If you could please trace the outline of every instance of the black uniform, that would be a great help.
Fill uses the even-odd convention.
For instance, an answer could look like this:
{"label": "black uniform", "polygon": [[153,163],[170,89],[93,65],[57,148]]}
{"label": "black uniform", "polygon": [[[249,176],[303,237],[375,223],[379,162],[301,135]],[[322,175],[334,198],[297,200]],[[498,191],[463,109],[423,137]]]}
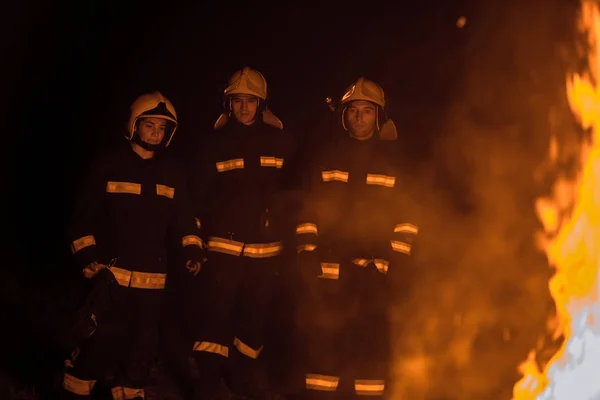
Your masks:
{"label": "black uniform", "polygon": [[143,159],[134,152],[129,143],[125,143],[95,160],[78,200],[69,225],[71,248],[81,269],[93,261],[108,265],[118,284],[113,292],[108,312],[93,316],[97,324],[96,332],[80,346],[80,352],[64,376],[64,388],[73,395],[88,396],[97,379],[114,376],[113,398],[133,398],[140,395],[155,351],[157,335],[157,323],[167,269],[166,255],[168,238],[172,235],[179,237],[185,259],[200,260],[202,249],[197,227],[191,209],[183,170],[175,162],[157,155],[149,159]]}
{"label": "black uniform", "polygon": [[[191,191],[204,239],[208,245],[208,261],[202,270],[199,285],[191,294],[188,321],[194,334],[193,354],[199,365],[206,391],[210,392],[219,380],[222,366],[229,356],[239,361],[232,363],[243,369],[233,373],[233,378],[242,379],[253,366],[263,347],[265,318],[272,294],[275,275],[281,261],[283,233],[286,229],[284,211],[285,201],[282,191],[286,183],[286,173],[294,141],[290,134],[258,120],[250,126],[232,122],[208,134],[194,149],[189,172]],[[245,384],[240,383],[242,392],[247,389]]]}
{"label": "black uniform", "polygon": [[395,166],[394,142],[380,140],[377,136],[365,141],[353,139],[346,134],[340,134],[322,149],[309,169],[307,180],[307,198],[296,230],[300,273],[305,283],[305,290],[299,302],[297,320],[305,346],[304,372],[307,398],[351,398],[364,395],[379,397],[383,395],[388,372],[388,360],[390,353],[387,311],[390,289],[402,290],[403,280],[411,267],[411,254],[418,229],[408,206],[410,198],[403,190],[403,185]]}

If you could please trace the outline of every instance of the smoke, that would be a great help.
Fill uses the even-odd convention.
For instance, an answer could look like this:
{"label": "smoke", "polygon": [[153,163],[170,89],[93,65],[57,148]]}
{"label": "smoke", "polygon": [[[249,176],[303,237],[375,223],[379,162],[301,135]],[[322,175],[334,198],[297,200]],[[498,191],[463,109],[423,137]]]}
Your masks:
{"label": "smoke", "polygon": [[[542,162],[548,157],[550,133],[558,133],[572,143],[576,129],[565,99],[565,76],[568,66],[576,61],[573,42],[576,3],[529,1],[515,4],[496,2],[477,11],[477,15],[469,16],[471,36],[466,53],[466,84],[446,113],[444,130],[435,144],[434,157],[429,167],[411,175],[423,197],[418,214],[423,221],[420,233],[421,250],[417,257],[422,270],[409,301],[393,306],[395,349],[393,399],[508,399],[518,375],[516,368],[534,346],[551,354],[556,345],[549,340],[547,321],[553,310],[547,283],[552,273],[542,253],[535,248],[534,233],[541,227],[534,213],[534,199],[549,189],[546,181],[556,174]],[[564,164],[572,157],[564,155]]]}

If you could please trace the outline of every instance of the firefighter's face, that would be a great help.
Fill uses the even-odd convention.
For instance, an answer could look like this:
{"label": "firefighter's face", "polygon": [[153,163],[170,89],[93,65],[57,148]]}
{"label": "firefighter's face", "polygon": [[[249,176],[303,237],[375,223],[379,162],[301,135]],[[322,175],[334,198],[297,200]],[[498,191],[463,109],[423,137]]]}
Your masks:
{"label": "firefighter's face", "polygon": [[251,95],[240,94],[238,95],[233,95],[230,100],[231,108],[233,114],[236,119],[241,123],[245,125],[250,125],[254,122],[257,111],[258,105],[258,98]]}
{"label": "firefighter's face", "polygon": [[152,117],[150,118],[146,118],[140,119],[138,125],[137,132],[141,139],[143,141],[150,144],[160,144],[164,138],[167,125],[167,121],[165,119]]}
{"label": "firefighter's face", "polygon": [[376,129],[376,123],[377,113],[376,106],[370,102],[362,100],[357,100],[350,103],[345,112],[345,123],[351,135],[357,138],[368,138],[372,136]]}

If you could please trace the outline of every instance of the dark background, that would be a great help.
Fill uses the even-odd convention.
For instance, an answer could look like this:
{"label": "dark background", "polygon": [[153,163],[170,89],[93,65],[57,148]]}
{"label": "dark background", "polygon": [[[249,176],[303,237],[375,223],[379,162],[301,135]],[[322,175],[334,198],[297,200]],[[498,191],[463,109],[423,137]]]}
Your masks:
{"label": "dark background", "polygon": [[[180,151],[190,137],[208,131],[221,111],[221,93],[231,73],[247,64],[264,73],[270,88],[270,106],[301,143],[318,139],[331,118],[324,101],[326,96],[338,97],[355,78],[363,75],[380,83],[386,91],[388,111],[399,129],[399,162],[405,163],[427,195],[423,208],[436,232],[437,255],[429,260],[431,272],[418,304],[438,307],[439,325],[448,329],[425,334],[437,337],[427,348],[440,365],[452,357],[445,353],[455,338],[465,338],[471,350],[468,366],[452,361],[452,375],[442,368],[428,377],[429,387],[442,387],[453,381],[455,398],[491,398],[507,391],[518,377],[515,368],[542,333],[551,302],[546,287],[549,271],[529,240],[537,225],[532,200],[542,189],[533,184],[533,170],[545,156],[548,133],[548,110],[557,103],[564,110],[564,76],[567,66],[577,64],[572,49],[575,0],[479,1],[375,2],[269,5],[258,2],[160,2],[40,1],[9,1],[3,12],[0,63],[3,78],[4,150],[2,160],[6,259],[2,262],[8,351],[3,364],[11,378],[26,388],[45,375],[43,344],[50,304],[65,288],[71,259],[64,227],[78,183],[92,154],[122,138],[131,102],[140,94],[157,89],[173,101],[181,124],[173,143],[173,151]],[[489,307],[491,318],[474,318],[476,328],[463,332],[450,326],[455,314],[472,308],[475,303]],[[502,249],[487,236],[509,238]],[[513,342],[501,339],[507,325],[513,332]],[[468,23],[460,30],[455,21],[464,14]],[[454,300],[435,298],[449,289]],[[495,356],[506,358],[506,363],[491,362]],[[570,130],[574,122],[562,113]],[[487,314],[475,306],[474,315]],[[493,356],[474,357],[482,352]]]}

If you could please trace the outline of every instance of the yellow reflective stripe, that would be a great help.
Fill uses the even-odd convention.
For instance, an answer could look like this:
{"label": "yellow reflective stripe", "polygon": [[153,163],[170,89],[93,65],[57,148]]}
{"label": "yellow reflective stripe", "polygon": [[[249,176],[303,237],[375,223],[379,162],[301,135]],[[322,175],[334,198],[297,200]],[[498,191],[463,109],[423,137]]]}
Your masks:
{"label": "yellow reflective stripe", "polygon": [[148,289],[164,289],[166,282],[166,273],[149,273],[145,272],[131,271],[113,266],[109,268],[120,285],[126,287]]}
{"label": "yellow reflective stripe", "polygon": [[209,237],[208,242],[208,250],[210,251],[223,253],[237,256],[241,255],[244,243],[226,239],[215,237]]}
{"label": "yellow reflective stripe", "polygon": [[175,198],[174,197],[175,189],[166,185],[158,184],[156,186],[156,191],[157,195],[159,195],[167,197],[171,199]]}
{"label": "yellow reflective stripe", "polygon": [[389,261],[382,259],[375,259],[371,260],[371,259],[358,258],[353,260],[353,264],[363,267],[365,267],[369,265],[372,261],[375,265],[378,271],[384,274],[388,273],[389,265]]}
{"label": "yellow reflective stripe", "polygon": [[408,223],[400,223],[402,224],[397,224],[394,229],[394,233],[409,233],[415,235],[419,234],[418,233],[419,228],[415,225]]}
{"label": "yellow reflective stripe", "polygon": [[383,395],[385,388],[385,380],[355,380],[354,387],[355,387],[355,391],[357,395],[375,396],[379,396]]}
{"label": "yellow reflective stripe", "polygon": [[310,244],[303,244],[305,245],[301,245],[297,246],[297,253],[301,253],[303,251],[314,251],[317,247],[316,245]]}
{"label": "yellow reflective stripe", "polygon": [[411,251],[411,244],[401,241],[397,241],[393,240],[392,239],[391,244],[393,251],[399,252],[405,254],[410,255]]}
{"label": "yellow reflective stripe", "polygon": [[201,229],[201,220],[199,218],[195,218],[195,222],[198,229]]}
{"label": "yellow reflective stripe", "polygon": [[94,245],[96,245],[95,237],[92,235],[89,235],[82,237],[73,241],[71,245],[71,249],[73,254],[74,254],[84,248]]}
{"label": "yellow reflective stripe", "polygon": [[125,182],[118,182],[108,181],[106,187],[106,192],[111,193],[125,193],[141,195],[141,184],[137,183]]}
{"label": "yellow reflective stripe", "polygon": [[345,171],[335,170],[329,170],[327,171],[321,171],[322,181],[325,182],[333,181],[348,182],[349,173]]}
{"label": "yellow reflective stripe", "polygon": [[394,187],[396,178],[392,176],[373,174],[368,174],[366,179],[366,183],[370,185],[379,185],[387,187]]}
{"label": "yellow reflective stripe", "polygon": [[96,380],[83,380],[75,377],[65,372],[63,379],[63,388],[67,391],[79,395],[83,396],[90,395],[92,390],[96,383]]}
{"label": "yellow reflective stripe", "polygon": [[331,376],[316,374],[306,374],[305,376],[306,388],[310,390],[325,391],[336,391],[339,383],[340,377],[335,376]]}
{"label": "yellow reflective stripe", "polygon": [[240,339],[236,337],[233,342],[235,346],[239,351],[241,353],[252,359],[257,359],[259,356],[263,348],[263,346],[262,345],[259,349],[255,350],[241,341]]}
{"label": "yellow reflective stripe", "polygon": [[144,389],[138,388],[132,388],[126,387],[119,386],[111,388],[111,393],[114,400],[124,400],[133,399],[138,397],[144,399],[145,395]]}
{"label": "yellow reflective stripe", "polygon": [[260,162],[262,167],[269,167],[282,168],[284,160],[285,159],[273,157],[261,156],[260,158]]}
{"label": "yellow reflective stripe", "polygon": [[224,172],[236,169],[243,169],[244,167],[244,159],[240,158],[239,159],[235,159],[219,162],[216,163],[216,167],[218,172]]}
{"label": "yellow reflective stripe", "polygon": [[338,280],[339,278],[339,264],[337,263],[323,263],[319,264],[321,265],[322,274],[318,276],[318,278],[327,279]]}
{"label": "yellow reflective stripe", "polygon": [[185,247],[189,245],[195,245],[201,248],[203,247],[202,245],[202,241],[198,236],[194,235],[187,235],[182,238],[182,246]]}
{"label": "yellow reflective stripe", "polygon": [[387,274],[389,267],[389,261],[381,259],[375,259],[374,262],[379,272],[384,273],[382,274]]}
{"label": "yellow reflective stripe", "polygon": [[258,244],[246,244],[243,251],[243,255],[247,257],[256,258],[267,258],[276,256],[280,254],[282,249],[281,242],[272,242],[274,243]]}
{"label": "yellow reflective stripe", "polygon": [[318,235],[318,232],[317,225],[313,223],[302,223],[304,224],[299,224],[296,228],[296,234],[313,234]]}
{"label": "yellow reflective stripe", "polygon": [[227,358],[229,354],[229,350],[228,346],[221,345],[216,343],[206,342],[202,342],[196,341],[193,346],[193,351],[208,352],[221,355]]}

